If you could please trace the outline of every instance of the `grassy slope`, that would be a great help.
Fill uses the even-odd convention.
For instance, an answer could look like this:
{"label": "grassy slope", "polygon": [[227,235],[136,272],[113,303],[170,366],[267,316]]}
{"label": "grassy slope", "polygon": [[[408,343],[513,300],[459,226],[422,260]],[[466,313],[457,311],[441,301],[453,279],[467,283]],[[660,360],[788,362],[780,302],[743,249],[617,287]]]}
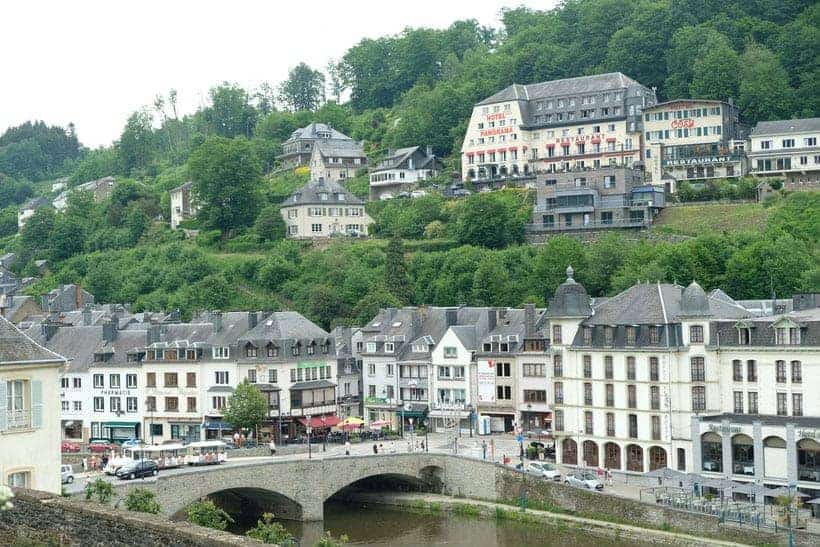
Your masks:
{"label": "grassy slope", "polygon": [[742,203],[738,204],[697,204],[665,208],[655,222],[655,230],[666,233],[671,233],[690,236],[697,236],[709,231],[723,232],[728,231],[756,231],[765,228],[770,210],[757,203]]}

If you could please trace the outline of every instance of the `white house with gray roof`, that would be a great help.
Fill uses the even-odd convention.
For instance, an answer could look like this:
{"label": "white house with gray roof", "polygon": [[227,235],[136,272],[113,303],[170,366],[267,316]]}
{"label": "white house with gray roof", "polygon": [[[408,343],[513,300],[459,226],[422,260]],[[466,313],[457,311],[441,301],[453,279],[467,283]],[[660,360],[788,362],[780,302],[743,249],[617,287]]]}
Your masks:
{"label": "white house with gray roof", "polygon": [[59,378],[66,361],[64,357],[44,347],[19,330],[5,318],[0,317],[0,448],[0,483],[16,487],[25,487],[59,494],[61,488],[60,471],[60,413],[58,405],[60,385]]}
{"label": "white house with gray roof", "polygon": [[314,144],[310,162],[311,178],[316,180],[339,181],[355,177],[358,171],[367,168],[367,158],[364,152],[363,143],[351,140],[345,140],[329,139],[327,140],[317,140]]}
{"label": "white house with gray roof", "polygon": [[323,238],[342,235],[358,236],[367,235],[373,220],[367,213],[364,207],[364,203],[339,183],[326,180],[312,180],[297,190],[282,203],[280,210],[286,225],[286,233],[288,238],[308,239]]}
{"label": "white house with gray roof", "polygon": [[338,131],[328,124],[313,122],[307,126],[295,130],[282,146],[282,154],[276,157],[282,169],[289,169],[309,164],[315,144],[319,142],[352,141],[350,137]]}
{"label": "white house with gray roof", "polygon": [[408,193],[414,189],[418,183],[438,174],[442,168],[442,162],[435,157],[430,146],[423,149],[419,146],[405,148],[389,149],[386,157],[370,170],[370,200],[389,199],[403,193]]}
{"label": "white house with gray roof", "polygon": [[820,118],[781,120],[758,122],[750,135],[750,148],[748,154],[752,174],[761,177],[776,177],[784,179],[786,189],[791,190],[816,189],[820,184]]}

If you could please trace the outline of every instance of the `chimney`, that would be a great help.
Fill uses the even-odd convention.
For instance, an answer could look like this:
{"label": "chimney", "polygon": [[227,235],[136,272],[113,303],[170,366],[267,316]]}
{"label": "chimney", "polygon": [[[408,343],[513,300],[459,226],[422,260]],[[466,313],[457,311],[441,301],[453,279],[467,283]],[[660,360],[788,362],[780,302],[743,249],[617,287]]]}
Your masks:
{"label": "chimney", "polygon": [[5,317],[5,311],[8,306],[10,303],[6,294],[4,293],[0,295],[0,316]]}
{"label": "chimney", "polygon": [[526,303],[525,306],[525,336],[530,337],[534,336],[535,334],[536,315],[535,306],[533,303]]}
{"label": "chimney", "polygon": [[458,309],[448,309],[445,312],[446,324],[447,328],[457,324],[458,320]]}
{"label": "chimney", "polygon": [[487,309],[488,323],[488,331],[491,331],[495,329],[497,325],[497,314],[494,308]]}
{"label": "chimney", "polygon": [[212,312],[212,324],[213,322],[215,332],[221,332],[223,326],[222,321],[222,312],[216,310]]}
{"label": "chimney", "polygon": [[43,336],[46,342],[50,341],[59,328],[60,325],[47,321],[42,323],[41,327]]}
{"label": "chimney", "polygon": [[252,329],[257,326],[258,322],[258,316],[256,311],[250,311],[252,312],[248,312],[248,326],[249,330]]}
{"label": "chimney", "polygon": [[92,317],[91,306],[87,303],[83,308],[82,314],[83,326],[90,326],[92,322]]}
{"label": "chimney", "polygon": [[83,305],[83,298],[82,289],[80,285],[75,285],[75,309],[82,309]]}
{"label": "chimney", "polygon": [[106,342],[113,343],[117,338],[117,324],[114,320],[108,319],[103,323],[102,330],[103,338]]}
{"label": "chimney", "polygon": [[427,144],[426,149],[426,155],[428,158],[432,158],[433,156],[433,151],[431,146]]}

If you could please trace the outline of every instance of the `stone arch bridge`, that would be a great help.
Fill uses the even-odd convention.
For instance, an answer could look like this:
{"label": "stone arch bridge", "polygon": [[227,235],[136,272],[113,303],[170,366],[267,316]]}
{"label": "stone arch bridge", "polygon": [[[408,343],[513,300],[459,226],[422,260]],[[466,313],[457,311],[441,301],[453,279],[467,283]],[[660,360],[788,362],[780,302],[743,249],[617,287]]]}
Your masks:
{"label": "stone arch bridge", "polygon": [[428,486],[432,489],[454,495],[492,500],[497,498],[496,475],[504,471],[501,466],[480,460],[444,454],[423,453],[330,457],[307,460],[278,460],[229,466],[209,466],[189,468],[177,473],[165,475],[161,473],[155,481],[119,483],[123,496],[128,489],[138,487],[153,490],[165,514],[173,516],[195,501],[226,492],[243,492],[266,499],[269,505],[279,506],[275,513],[297,520],[310,521],[323,520],[323,503],[344,488],[364,479],[379,477]]}

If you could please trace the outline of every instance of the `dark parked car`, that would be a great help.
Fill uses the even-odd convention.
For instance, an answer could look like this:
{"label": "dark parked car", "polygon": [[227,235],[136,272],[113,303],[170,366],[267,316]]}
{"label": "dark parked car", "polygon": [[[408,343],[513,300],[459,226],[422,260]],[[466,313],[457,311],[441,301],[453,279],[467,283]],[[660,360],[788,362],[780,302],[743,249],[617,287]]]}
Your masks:
{"label": "dark parked car", "polygon": [[144,460],[142,461],[135,461],[134,463],[122,466],[115,473],[118,478],[123,479],[132,479],[150,476],[156,476],[159,470],[157,464],[151,460]]}

